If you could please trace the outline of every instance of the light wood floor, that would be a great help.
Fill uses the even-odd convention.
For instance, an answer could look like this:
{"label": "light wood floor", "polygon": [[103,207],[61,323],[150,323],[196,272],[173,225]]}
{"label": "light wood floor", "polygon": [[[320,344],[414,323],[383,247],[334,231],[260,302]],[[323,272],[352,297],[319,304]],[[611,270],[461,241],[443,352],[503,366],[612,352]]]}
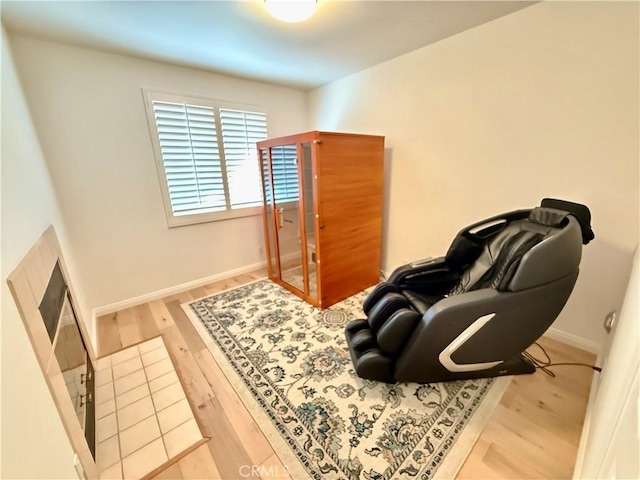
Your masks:
{"label": "light wood floor", "polygon": [[[269,478],[286,479],[286,470],[257,425],[239,399],[179,305],[265,277],[266,271],[257,271],[150,302],[98,318],[98,355],[102,356],[162,334],[204,435],[211,438],[208,442],[182,458],[154,477],[158,479],[210,479]],[[552,378],[541,372],[514,377],[458,475],[459,479],[571,478],[581,432],[593,371],[585,367],[559,366],[554,369],[558,377]],[[594,355],[544,337],[541,341],[554,362],[595,362]],[[258,466],[262,476],[249,475],[251,466]]]}

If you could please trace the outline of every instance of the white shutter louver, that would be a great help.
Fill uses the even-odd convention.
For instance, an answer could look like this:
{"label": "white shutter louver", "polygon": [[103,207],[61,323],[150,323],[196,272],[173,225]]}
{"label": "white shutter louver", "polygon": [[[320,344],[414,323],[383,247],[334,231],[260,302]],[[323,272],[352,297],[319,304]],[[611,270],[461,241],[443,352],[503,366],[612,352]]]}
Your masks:
{"label": "white shutter louver", "polygon": [[259,170],[258,166],[256,142],[266,139],[267,133],[266,115],[262,113],[227,109],[220,109],[220,119],[230,203],[232,209],[261,205],[261,190]]}
{"label": "white shutter louver", "polygon": [[214,111],[211,107],[153,101],[153,108],[172,211],[175,216],[221,211],[226,209],[223,178],[217,138]]}
{"label": "white shutter louver", "polygon": [[299,200],[298,183],[297,156],[297,146],[294,144],[275,147],[271,148],[271,154],[275,201],[279,203],[295,201]]}

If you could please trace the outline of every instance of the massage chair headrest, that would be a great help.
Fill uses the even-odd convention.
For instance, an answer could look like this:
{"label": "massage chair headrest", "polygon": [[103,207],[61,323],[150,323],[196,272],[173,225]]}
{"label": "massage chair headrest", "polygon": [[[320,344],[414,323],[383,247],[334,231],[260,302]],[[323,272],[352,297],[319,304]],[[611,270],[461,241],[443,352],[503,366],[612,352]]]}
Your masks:
{"label": "massage chair headrest", "polygon": [[591,228],[591,214],[589,208],[585,205],[563,200],[547,198],[544,198],[541,203],[541,207],[564,211],[574,216],[579,222],[582,234],[582,243],[585,245],[595,238],[595,234]]}

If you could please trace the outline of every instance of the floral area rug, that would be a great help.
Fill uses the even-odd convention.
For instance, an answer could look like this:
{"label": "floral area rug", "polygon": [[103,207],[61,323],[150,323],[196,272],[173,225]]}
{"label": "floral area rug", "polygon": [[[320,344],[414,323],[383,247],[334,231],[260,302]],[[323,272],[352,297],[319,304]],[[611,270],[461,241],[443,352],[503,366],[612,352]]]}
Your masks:
{"label": "floral area rug", "polygon": [[322,311],[313,307],[269,280],[263,280],[184,305],[185,310],[231,383],[264,432],[293,478],[372,480],[408,478],[454,478],[490,414],[508,385],[510,377],[425,384],[403,383],[392,385],[361,379],[355,373],[346,345],[343,328],[350,320],[362,317],[361,304],[367,294],[361,293]]}

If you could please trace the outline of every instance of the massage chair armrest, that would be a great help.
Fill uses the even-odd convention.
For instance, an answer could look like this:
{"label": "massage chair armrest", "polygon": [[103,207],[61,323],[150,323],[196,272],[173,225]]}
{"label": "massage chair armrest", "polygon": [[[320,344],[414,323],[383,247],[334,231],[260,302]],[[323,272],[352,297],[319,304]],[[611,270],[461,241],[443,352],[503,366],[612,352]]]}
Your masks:
{"label": "massage chair armrest", "polygon": [[380,283],[371,291],[363,303],[363,310],[365,315],[369,316],[370,312],[378,303],[383,298],[390,294],[400,294],[401,290],[406,289],[414,291],[420,291],[431,288],[433,294],[445,293],[452,287],[455,282],[450,279],[453,275],[457,281],[458,273],[451,272],[443,256],[438,258],[427,259],[398,267],[397,269],[393,271],[388,280]]}
{"label": "massage chair armrest", "polygon": [[387,280],[388,283],[398,285],[407,277],[427,273],[447,266],[445,257],[429,257],[424,259],[413,262],[397,267],[391,274]]}
{"label": "massage chair armrest", "polygon": [[429,258],[415,262],[400,266],[394,270],[387,280],[387,283],[394,285],[400,290],[406,289],[418,292],[433,293],[433,294],[446,293],[455,283],[459,277],[458,273],[452,270],[448,264],[445,257],[439,257],[435,258]]}
{"label": "massage chair armrest", "polygon": [[494,289],[485,288],[448,297],[443,299],[432,306],[423,316],[423,323],[429,325],[437,322],[452,327],[456,326],[463,327],[461,331],[476,318],[502,310],[501,301],[504,294]]}

